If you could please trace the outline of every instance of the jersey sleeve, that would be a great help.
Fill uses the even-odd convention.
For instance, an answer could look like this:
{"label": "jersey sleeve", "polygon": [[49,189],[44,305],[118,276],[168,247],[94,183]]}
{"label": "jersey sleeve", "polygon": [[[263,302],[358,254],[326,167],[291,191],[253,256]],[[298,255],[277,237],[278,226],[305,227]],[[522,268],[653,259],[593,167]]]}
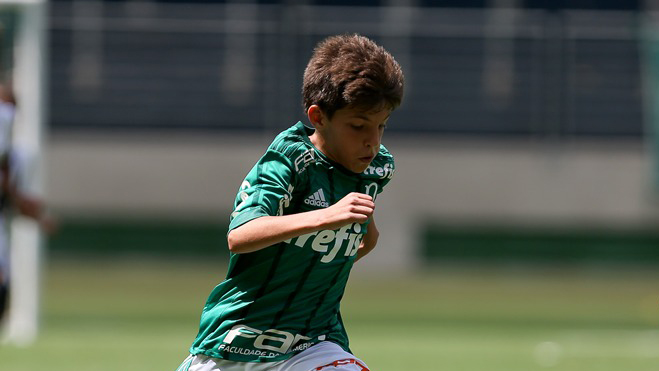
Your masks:
{"label": "jersey sleeve", "polygon": [[230,218],[229,230],[232,230],[247,222],[260,217],[281,215],[283,209],[290,200],[293,187],[293,178],[294,174],[291,160],[283,154],[270,148],[250,171],[241,185],[234,204],[234,209]]}

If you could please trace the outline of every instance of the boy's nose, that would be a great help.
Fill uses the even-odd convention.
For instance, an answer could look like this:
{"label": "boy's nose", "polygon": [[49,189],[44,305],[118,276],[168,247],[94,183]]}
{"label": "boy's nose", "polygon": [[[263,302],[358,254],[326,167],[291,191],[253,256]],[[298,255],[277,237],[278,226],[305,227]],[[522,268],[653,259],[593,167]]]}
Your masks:
{"label": "boy's nose", "polygon": [[378,130],[377,130],[373,132],[369,132],[369,134],[366,138],[365,142],[368,147],[379,147],[380,135]]}

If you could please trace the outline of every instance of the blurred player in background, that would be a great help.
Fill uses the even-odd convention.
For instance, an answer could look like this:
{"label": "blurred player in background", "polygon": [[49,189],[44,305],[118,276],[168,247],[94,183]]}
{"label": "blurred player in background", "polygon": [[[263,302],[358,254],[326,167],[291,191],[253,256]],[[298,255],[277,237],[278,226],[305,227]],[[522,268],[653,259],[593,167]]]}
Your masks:
{"label": "blurred player in background", "polygon": [[12,139],[13,125],[16,108],[16,100],[10,87],[5,84],[0,84],[0,322],[4,319],[9,300],[9,282],[10,272],[9,249],[10,242],[9,229],[9,221],[12,211],[16,211],[21,214],[35,220],[41,226],[43,230],[49,233],[55,230],[57,224],[45,211],[44,203],[38,198],[30,194],[26,189],[25,158],[17,149],[12,147]]}
{"label": "blurred player in background", "polygon": [[312,128],[300,122],[279,134],[246,177],[238,191],[230,221],[228,239],[230,258],[226,279],[212,291],[203,310],[198,334],[190,349],[191,354],[179,367],[178,371],[310,371],[359,371],[368,370],[365,363],[352,354],[339,309],[349,274],[354,262],[362,258],[375,247],[379,235],[373,216],[376,197],[392,177],[394,170],[393,157],[380,142],[390,113],[402,102],[404,79],[400,66],[386,50],[365,37],[357,35],[333,36],[318,44],[304,74],[303,89],[304,108]]}

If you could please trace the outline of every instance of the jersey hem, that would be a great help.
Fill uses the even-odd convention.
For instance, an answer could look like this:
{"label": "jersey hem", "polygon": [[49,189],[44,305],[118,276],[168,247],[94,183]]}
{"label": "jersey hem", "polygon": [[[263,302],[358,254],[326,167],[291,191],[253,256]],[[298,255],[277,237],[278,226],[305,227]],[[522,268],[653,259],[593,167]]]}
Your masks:
{"label": "jersey hem", "polygon": [[[191,347],[188,352],[192,355],[196,355],[201,354],[209,357],[233,362],[256,363],[273,363],[285,361],[303,352],[310,348],[288,353],[275,357],[251,359],[252,360],[240,359],[235,359],[232,357],[226,357],[209,349],[204,349],[195,347]],[[323,342],[329,342],[335,344],[348,353],[354,356],[354,354],[349,347],[328,339],[315,343],[314,346]]]}
{"label": "jersey hem", "polygon": [[202,354],[209,357],[219,359],[233,362],[256,363],[274,363],[287,360],[300,353],[301,352],[293,352],[285,354],[275,357],[266,358],[248,359],[238,359],[231,357],[226,357],[222,355],[211,350],[207,350],[194,348],[190,348],[189,352],[193,355]]}

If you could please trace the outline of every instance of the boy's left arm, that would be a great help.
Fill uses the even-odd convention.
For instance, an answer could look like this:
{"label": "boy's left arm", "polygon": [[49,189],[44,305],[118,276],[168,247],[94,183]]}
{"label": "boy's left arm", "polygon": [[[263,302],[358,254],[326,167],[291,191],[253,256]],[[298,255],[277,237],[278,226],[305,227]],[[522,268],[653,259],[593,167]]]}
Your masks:
{"label": "boy's left arm", "polygon": [[373,250],[377,243],[379,236],[379,232],[376,226],[375,221],[373,216],[367,228],[367,232],[364,236],[358,250],[357,255],[356,261],[358,261]]}

